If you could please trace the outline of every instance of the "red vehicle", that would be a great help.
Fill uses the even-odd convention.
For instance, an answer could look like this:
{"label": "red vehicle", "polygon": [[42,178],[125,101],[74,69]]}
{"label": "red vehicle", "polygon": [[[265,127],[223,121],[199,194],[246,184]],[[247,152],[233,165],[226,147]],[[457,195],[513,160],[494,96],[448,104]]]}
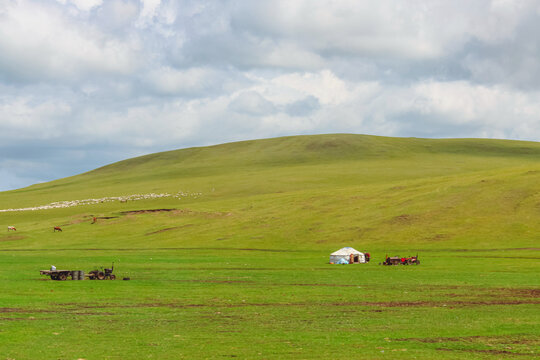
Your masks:
{"label": "red vehicle", "polygon": [[418,255],[410,257],[402,258],[402,265],[419,265],[420,263],[420,261],[418,259]]}
{"label": "red vehicle", "polygon": [[384,265],[418,265],[420,264],[420,260],[418,259],[418,255],[414,256],[408,257],[401,257],[397,256],[391,257],[386,256],[385,261],[381,264]]}

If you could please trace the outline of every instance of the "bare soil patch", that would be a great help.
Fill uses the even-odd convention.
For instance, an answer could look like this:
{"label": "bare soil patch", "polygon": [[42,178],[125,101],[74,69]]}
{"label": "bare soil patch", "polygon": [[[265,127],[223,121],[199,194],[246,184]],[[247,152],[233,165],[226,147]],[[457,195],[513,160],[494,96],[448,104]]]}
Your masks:
{"label": "bare soil patch", "polygon": [[515,337],[503,336],[474,336],[452,337],[440,337],[418,338],[401,338],[393,339],[393,341],[409,341],[425,343],[438,343],[453,342],[476,343],[503,344],[512,344],[531,345],[535,345],[540,344],[540,339],[533,339],[525,337],[520,335],[516,335]]}
{"label": "bare soil patch", "polygon": [[0,313],[52,313],[56,312],[55,310],[35,309],[12,308],[11,308],[0,308]]}
{"label": "bare soil patch", "polygon": [[514,300],[473,300],[439,301],[409,301],[387,302],[373,302],[343,303],[329,304],[332,306],[352,306],[356,305],[361,306],[373,306],[394,308],[395,307],[446,307],[450,308],[457,307],[490,306],[507,305],[540,304],[540,301],[532,300],[525,300],[518,299]]}
{"label": "bare soil patch", "polygon": [[411,224],[418,219],[418,217],[413,215],[407,214],[403,214],[390,219],[389,222],[390,224],[399,225],[406,225]]}
{"label": "bare soil patch", "polygon": [[241,280],[170,280],[174,282],[196,283],[206,283],[225,284],[257,284],[253,281]]}
{"label": "bare soil patch", "polygon": [[489,350],[483,349],[460,349],[440,348],[435,349],[439,351],[460,352],[467,352],[481,354],[485,354],[501,356],[501,355],[510,356],[526,356],[530,357],[533,356],[537,357],[538,355],[533,354],[529,353],[524,353],[514,352],[503,350],[487,349]]}
{"label": "bare soil patch", "polygon": [[[184,250],[197,250],[220,251],[249,251],[272,252],[302,252],[297,250],[264,249],[254,248],[225,248],[227,247],[219,248],[214,247],[212,248],[180,247],[169,247],[163,248],[158,248],[72,248],[68,249],[64,248],[51,248],[29,249],[0,249],[0,252],[33,252],[40,251],[38,252],[50,251],[54,252],[63,251],[131,251],[155,251]],[[318,268],[313,270],[332,270],[332,268],[328,267],[326,268]],[[268,270],[283,270],[285,269],[268,268]],[[254,268],[250,270],[265,270],[258,268]],[[185,269],[188,270],[198,270],[196,269]],[[207,268],[211,270],[215,268]],[[239,270],[242,268],[236,269]],[[242,269],[246,270],[250,269]]]}
{"label": "bare soil patch", "polygon": [[497,252],[508,251],[540,251],[540,248],[536,247],[526,247],[524,248],[497,248],[475,249],[452,248],[438,249],[418,249],[418,251],[425,252],[492,252],[499,251]]}
{"label": "bare soil patch", "polygon": [[139,214],[154,213],[169,212],[177,210],[178,209],[149,209],[145,210],[140,210],[124,211],[119,214],[126,215]]}
{"label": "bare soil patch", "polygon": [[435,234],[435,235],[425,238],[423,239],[431,242],[442,241],[449,239],[451,236],[447,234]]}
{"label": "bare soil patch", "polygon": [[322,304],[302,302],[300,303],[253,303],[219,304],[215,303],[211,304],[204,304],[160,303],[147,303],[128,305],[109,305],[105,304],[99,305],[84,305],[80,307],[89,309],[98,308],[142,308],[153,307],[176,308],[230,308],[253,307],[322,307],[354,307],[361,306],[385,308],[418,307],[444,307],[452,305],[457,306],[482,306],[505,305],[540,304],[540,301],[522,301],[518,300],[512,301],[453,301],[445,302],[423,301],[397,302],[331,302]]}
{"label": "bare soil patch", "polygon": [[22,312],[22,309],[16,308],[0,308],[0,313],[11,313]]}
{"label": "bare soil patch", "polygon": [[460,257],[467,258],[476,258],[495,259],[499,258],[504,259],[534,259],[532,260],[540,259],[540,257],[528,256],[490,256],[470,255],[463,255]]}
{"label": "bare soil patch", "polygon": [[192,215],[203,216],[207,218],[211,218],[226,217],[233,215],[231,212],[201,212],[193,211],[189,209],[177,209],[173,208],[171,209],[152,209],[138,210],[124,211],[119,213],[122,215],[138,215],[142,214],[163,213],[171,213],[174,215]]}
{"label": "bare soil patch", "polygon": [[151,232],[145,234],[145,236],[147,236],[164,232],[174,230],[180,229],[188,227],[194,226],[194,224],[187,224],[185,225],[179,226],[166,228]]}
{"label": "bare soil patch", "polygon": [[0,242],[14,241],[21,240],[25,238],[25,236],[21,235],[9,235],[0,238]]}

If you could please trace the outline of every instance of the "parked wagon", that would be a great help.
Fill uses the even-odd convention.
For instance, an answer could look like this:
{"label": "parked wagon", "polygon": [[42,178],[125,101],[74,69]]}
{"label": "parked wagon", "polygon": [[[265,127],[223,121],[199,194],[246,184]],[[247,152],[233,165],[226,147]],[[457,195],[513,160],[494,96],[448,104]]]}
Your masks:
{"label": "parked wagon", "polygon": [[49,276],[52,280],[57,280],[62,281],[66,280],[70,277],[74,280],[83,280],[78,278],[81,271],[75,270],[77,271],[69,270],[40,270],[40,274],[43,275]]}

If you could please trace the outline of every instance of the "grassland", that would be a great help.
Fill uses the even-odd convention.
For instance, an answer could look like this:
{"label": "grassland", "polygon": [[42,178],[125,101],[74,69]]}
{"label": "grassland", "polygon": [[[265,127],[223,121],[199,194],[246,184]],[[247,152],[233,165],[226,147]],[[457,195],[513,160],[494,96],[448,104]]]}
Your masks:
{"label": "grassland", "polygon": [[[0,194],[0,209],[30,207],[61,201],[155,193],[186,194],[182,196],[122,202],[117,201],[48,210],[0,212],[0,224],[17,226],[17,231],[0,235],[0,359],[61,359],[322,358],[347,356],[352,358],[457,359],[538,358],[540,341],[539,235],[540,224],[540,143],[469,139],[441,140],[403,139],[344,134],[294,137],[234,143],[154,154],[117,163],[81,175]],[[114,262],[118,276],[131,276],[131,281],[52,281],[39,278],[38,270],[51,266],[87,270]],[[371,252],[374,259],[369,265],[328,266],[328,254],[344,245]],[[388,268],[376,265],[386,255],[419,253],[421,266]],[[62,234],[51,231],[56,224],[64,228]]]}

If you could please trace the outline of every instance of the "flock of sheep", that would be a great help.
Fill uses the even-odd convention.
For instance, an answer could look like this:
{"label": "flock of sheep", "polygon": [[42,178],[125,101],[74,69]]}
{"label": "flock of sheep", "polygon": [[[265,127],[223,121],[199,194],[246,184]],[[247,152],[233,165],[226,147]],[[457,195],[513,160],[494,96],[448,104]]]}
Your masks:
{"label": "flock of sheep", "polygon": [[[192,197],[196,198],[203,193],[187,193],[181,191],[173,195],[166,193],[157,194],[153,193],[147,194],[136,194],[124,196],[112,197],[106,197],[98,199],[91,199],[77,200],[54,202],[47,205],[26,208],[6,209],[0,209],[0,212],[25,211],[30,211],[51,209],[60,208],[65,208],[82,205],[87,205],[117,201],[123,202],[170,197],[179,199],[187,197]],[[8,226],[8,232],[18,230],[13,226]],[[54,227],[54,231],[62,231],[61,227]]]}
{"label": "flock of sheep", "polygon": [[203,194],[199,193],[193,193],[179,192],[175,194],[162,193],[158,194],[153,193],[147,194],[136,194],[124,196],[112,197],[106,197],[98,199],[92,199],[76,200],[55,202],[45,205],[33,207],[9,209],[0,209],[0,212],[27,211],[42,210],[60,208],[65,208],[82,205],[88,205],[109,202],[118,201],[122,202],[142,200],[170,197],[179,199],[187,197],[192,197],[196,198]]}

